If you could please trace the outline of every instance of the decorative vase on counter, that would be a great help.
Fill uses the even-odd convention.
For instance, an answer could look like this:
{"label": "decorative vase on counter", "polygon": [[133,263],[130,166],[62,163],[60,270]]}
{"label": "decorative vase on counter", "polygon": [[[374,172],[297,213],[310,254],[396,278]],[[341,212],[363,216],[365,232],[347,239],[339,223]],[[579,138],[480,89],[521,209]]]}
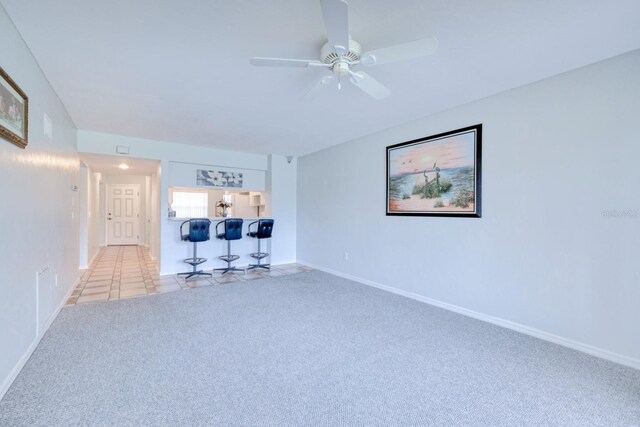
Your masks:
{"label": "decorative vase on counter", "polygon": [[222,213],[222,217],[226,217],[225,218],[228,216],[228,212],[227,209],[223,209]]}

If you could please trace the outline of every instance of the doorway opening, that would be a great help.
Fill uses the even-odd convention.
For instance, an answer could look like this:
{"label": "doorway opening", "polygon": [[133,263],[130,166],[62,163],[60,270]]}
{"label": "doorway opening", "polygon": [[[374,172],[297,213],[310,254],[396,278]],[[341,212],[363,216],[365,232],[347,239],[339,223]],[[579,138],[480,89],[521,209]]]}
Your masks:
{"label": "doorway opening", "polygon": [[101,249],[107,246],[118,246],[127,245],[148,247],[150,256],[155,260],[159,259],[160,228],[159,224],[160,214],[160,196],[159,192],[161,165],[157,160],[87,153],[80,153],[81,166],[80,177],[82,194],[86,194],[85,203],[81,203],[80,222],[80,269],[86,269],[98,255]]}

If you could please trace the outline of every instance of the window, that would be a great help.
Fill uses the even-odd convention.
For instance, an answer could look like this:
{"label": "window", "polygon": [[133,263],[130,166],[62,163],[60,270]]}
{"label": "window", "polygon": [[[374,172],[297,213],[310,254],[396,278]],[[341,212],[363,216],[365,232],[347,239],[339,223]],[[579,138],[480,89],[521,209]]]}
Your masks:
{"label": "window", "polygon": [[200,218],[208,216],[208,194],[205,192],[183,192],[173,191],[173,200],[172,207],[176,212],[176,217],[181,218]]}

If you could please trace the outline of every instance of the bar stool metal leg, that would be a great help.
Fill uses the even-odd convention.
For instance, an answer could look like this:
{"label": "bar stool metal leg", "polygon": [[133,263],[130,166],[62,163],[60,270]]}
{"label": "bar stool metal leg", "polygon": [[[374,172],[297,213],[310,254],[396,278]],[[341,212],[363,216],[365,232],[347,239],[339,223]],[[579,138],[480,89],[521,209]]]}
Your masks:
{"label": "bar stool metal leg", "polygon": [[179,276],[186,275],[185,280],[186,280],[194,276],[202,275],[205,276],[212,276],[212,273],[206,273],[202,270],[197,270],[197,266],[202,263],[206,262],[206,258],[199,258],[197,255],[197,242],[193,242],[193,257],[185,259],[184,262],[192,266],[192,272],[184,272],[176,274]]}
{"label": "bar stool metal leg", "polygon": [[223,261],[227,262],[227,267],[223,268],[215,268],[214,271],[222,271],[222,274],[226,274],[227,272],[234,271],[246,272],[246,270],[232,266],[231,263],[241,257],[237,255],[231,255],[231,241],[227,239],[227,247],[228,245],[227,255],[220,256],[219,259],[223,260]]}
{"label": "bar stool metal leg", "polygon": [[263,252],[261,252],[261,240],[263,239],[258,239],[258,252],[254,253],[251,253],[250,256],[257,259],[257,264],[249,264],[247,271],[250,270],[257,268],[262,268],[268,270],[270,270],[270,264],[261,264],[261,260],[269,256],[269,253]]}

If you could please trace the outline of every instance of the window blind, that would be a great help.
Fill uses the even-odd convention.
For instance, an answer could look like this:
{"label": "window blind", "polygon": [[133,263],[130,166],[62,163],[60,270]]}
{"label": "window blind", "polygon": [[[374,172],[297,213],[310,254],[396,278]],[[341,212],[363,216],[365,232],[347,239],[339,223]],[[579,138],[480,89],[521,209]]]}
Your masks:
{"label": "window blind", "polygon": [[180,218],[185,218],[208,217],[208,194],[203,192],[173,192],[173,202],[172,207],[176,212],[176,216]]}

